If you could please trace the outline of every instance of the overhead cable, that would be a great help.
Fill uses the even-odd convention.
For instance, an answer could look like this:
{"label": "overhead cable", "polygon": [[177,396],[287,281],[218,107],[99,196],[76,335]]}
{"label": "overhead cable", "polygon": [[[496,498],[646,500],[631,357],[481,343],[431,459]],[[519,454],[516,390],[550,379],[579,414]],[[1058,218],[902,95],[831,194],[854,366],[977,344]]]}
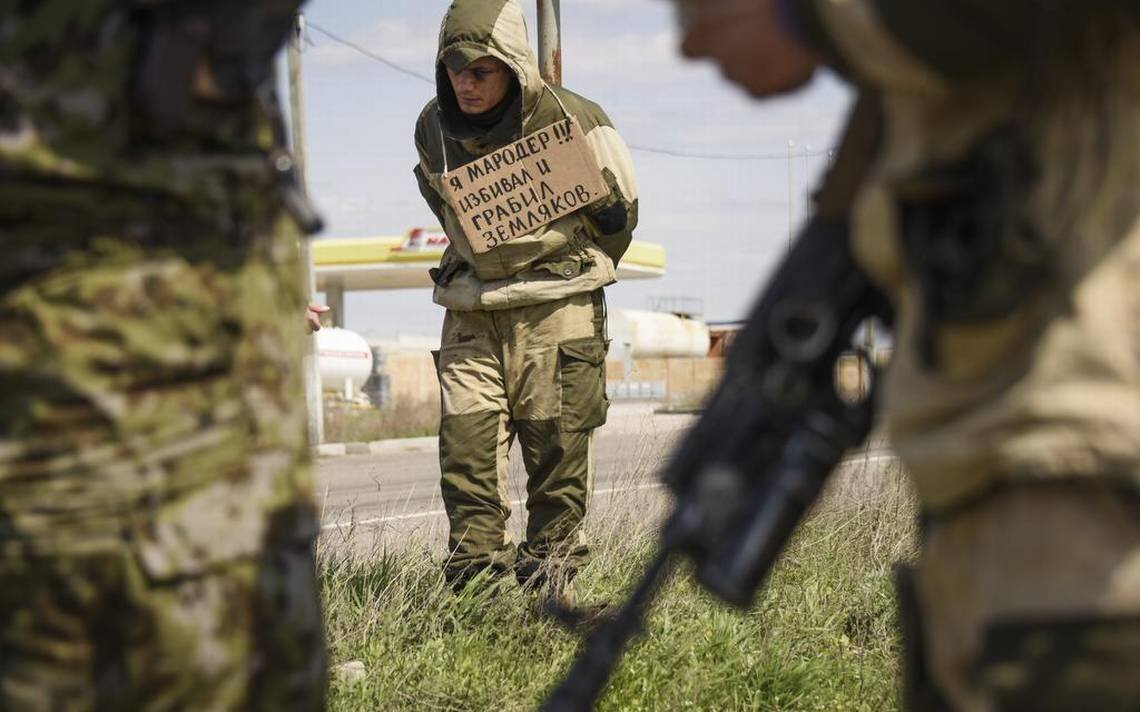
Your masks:
{"label": "overhead cable", "polygon": [[754,161],[763,161],[786,160],[790,158],[797,158],[823,156],[831,155],[831,150],[819,150],[815,151],[809,150],[793,153],[747,154],[725,154],[705,153],[659,148],[632,144],[628,144],[631,150],[655,154],[692,159]]}
{"label": "overhead cable", "polygon": [[[745,154],[730,154],[706,153],[664,148],[634,144],[628,144],[631,150],[640,152],[688,159],[734,161],[772,161],[806,157],[827,156],[831,155],[831,150],[805,151],[794,153]],[[317,31],[328,38],[396,71],[435,86],[435,79],[424,74],[400,65],[307,19],[305,26]]]}
{"label": "overhead cable", "polygon": [[334,41],[352,49],[373,60],[379,62],[396,71],[433,85],[435,84],[435,79],[426,75],[404,67],[360,45],[338,35],[307,19],[306,26],[315,30]]}

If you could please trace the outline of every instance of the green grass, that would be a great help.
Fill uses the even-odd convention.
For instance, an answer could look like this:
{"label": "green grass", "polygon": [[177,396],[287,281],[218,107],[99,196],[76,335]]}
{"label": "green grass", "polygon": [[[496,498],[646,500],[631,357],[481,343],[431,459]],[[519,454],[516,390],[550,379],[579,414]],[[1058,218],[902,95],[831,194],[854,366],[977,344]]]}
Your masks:
{"label": "green grass", "polygon": [[[649,617],[649,630],[624,657],[599,710],[897,710],[897,642],[891,576],[891,562],[910,556],[913,546],[912,512],[909,497],[901,491],[865,500],[858,506],[828,503],[804,525],[753,608],[745,614],[720,605],[694,584],[684,566],[665,585]],[[368,669],[367,678],[353,683],[332,680],[331,710],[534,710],[571,662],[579,641],[532,611],[533,597],[510,585],[494,596],[484,592],[454,595],[441,584],[439,554],[416,545],[362,559],[322,551],[322,580],[332,663],[362,660]],[[578,599],[590,602],[621,599],[649,557],[655,541],[643,508],[631,507],[622,517],[611,516],[592,532],[596,560],[578,578]]]}

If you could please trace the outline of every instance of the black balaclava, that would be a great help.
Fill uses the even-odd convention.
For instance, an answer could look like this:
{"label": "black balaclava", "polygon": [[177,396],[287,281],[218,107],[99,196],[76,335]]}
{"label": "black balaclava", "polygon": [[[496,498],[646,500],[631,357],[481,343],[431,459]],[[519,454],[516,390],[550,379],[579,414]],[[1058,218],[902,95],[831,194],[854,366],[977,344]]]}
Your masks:
{"label": "black balaclava", "polygon": [[508,90],[503,99],[495,106],[481,114],[473,115],[463,114],[464,121],[486,132],[492,130],[502,122],[510,109],[517,104],[521,91],[517,78],[512,76],[509,85]]}

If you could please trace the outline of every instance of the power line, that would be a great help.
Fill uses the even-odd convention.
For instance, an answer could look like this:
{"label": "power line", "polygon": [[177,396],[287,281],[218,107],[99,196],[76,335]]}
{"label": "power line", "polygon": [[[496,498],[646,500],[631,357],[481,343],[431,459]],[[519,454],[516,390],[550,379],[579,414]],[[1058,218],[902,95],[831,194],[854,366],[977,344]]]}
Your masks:
{"label": "power line", "polygon": [[404,67],[326,29],[306,19],[306,26],[319,32],[334,41],[350,48],[373,60],[383,64],[395,71],[420,80],[435,86],[435,79],[426,75]]}
{"label": "power line", "polygon": [[[628,144],[631,150],[647,153],[689,159],[731,161],[785,161],[795,157],[805,157],[826,156],[830,154],[830,150],[812,151],[789,155],[785,153],[757,154],[729,154],[707,153],[671,149],[635,144]],[[414,70],[409,69],[341,36],[326,29],[306,18],[305,26],[314,29],[328,38],[396,71],[435,86],[435,79]]]}
{"label": "power line", "polygon": [[[753,154],[720,154],[683,151],[645,146],[634,144],[628,144],[630,149],[642,152],[692,159],[743,161],[786,161],[790,158],[787,153]],[[791,154],[791,158],[824,156],[829,155],[830,151],[808,151],[799,153]]]}

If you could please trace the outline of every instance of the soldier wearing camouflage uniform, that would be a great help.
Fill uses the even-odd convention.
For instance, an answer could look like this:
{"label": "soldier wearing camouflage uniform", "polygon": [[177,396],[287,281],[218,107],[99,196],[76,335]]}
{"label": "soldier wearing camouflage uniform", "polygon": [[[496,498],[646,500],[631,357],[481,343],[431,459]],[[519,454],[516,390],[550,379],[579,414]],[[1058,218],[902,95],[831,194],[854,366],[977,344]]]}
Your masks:
{"label": "soldier wearing camouflage uniform", "polygon": [[[592,431],[606,419],[604,361],[607,347],[603,287],[614,282],[617,263],[628,246],[637,220],[637,195],[628,151],[601,107],[575,94],[543,82],[528,42],[524,16],[516,0],[456,0],[442,22],[437,69],[437,96],[422,112],[414,133],[421,163],[414,169],[423,195],[452,241],[433,277],[435,302],[447,308],[438,360],[442,399],[440,450],[443,496],[450,522],[449,557],[444,574],[457,587],[483,568],[499,573],[514,569],[520,581],[541,582],[544,562],[556,556],[560,575],[570,579],[589,553],[580,531],[590,493]],[[610,197],[484,253],[474,253],[453,210],[441,196],[440,175],[569,116],[577,119],[611,189]],[[528,474],[527,535],[516,551],[504,528],[509,514],[506,455],[517,434]],[[478,81],[505,81],[495,106],[467,105],[469,91],[478,93]],[[452,82],[466,82],[471,78],[458,97]]]}
{"label": "soldier wearing camouflage uniform", "polygon": [[112,0],[21,2],[0,2],[0,365],[0,710],[241,709],[310,710],[323,707],[326,661],[311,545],[316,529],[307,462],[300,377],[302,300],[295,222],[282,211],[284,155],[279,151],[271,66],[300,2],[285,0],[244,3]]}
{"label": "soldier wearing camouflage uniform", "polygon": [[896,310],[895,350],[883,393],[883,414],[894,446],[912,476],[922,509],[921,558],[902,588],[909,647],[907,706],[916,710],[1137,710],[1140,706],[1140,11],[1133,2],[814,0],[679,0],[686,26],[685,53],[718,59],[728,75],[759,96],[802,85],[818,64],[829,63],[864,91],[857,122],[874,124],[860,133],[873,160],[866,169],[841,164],[857,198],[847,207],[855,253],[865,269],[892,297]]}

